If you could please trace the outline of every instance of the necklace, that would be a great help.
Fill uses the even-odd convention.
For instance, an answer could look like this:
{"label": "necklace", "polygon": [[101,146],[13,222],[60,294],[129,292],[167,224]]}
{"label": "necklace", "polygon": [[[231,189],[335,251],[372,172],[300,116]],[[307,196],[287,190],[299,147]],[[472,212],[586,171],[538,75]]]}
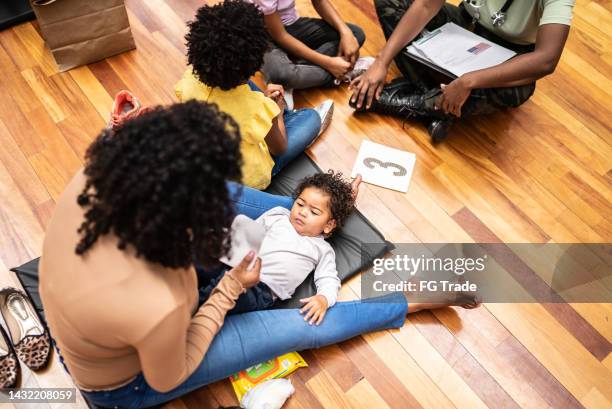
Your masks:
{"label": "necklace", "polygon": [[[494,27],[499,27],[503,25],[506,19],[507,10],[509,9],[512,4],[514,0],[505,0],[505,1],[501,8],[496,12],[491,15],[492,23]],[[484,6],[487,0],[463,0],[474,10],[474,14],[472,20],[472,24],[476,24],[480,18],[480,8]]]}

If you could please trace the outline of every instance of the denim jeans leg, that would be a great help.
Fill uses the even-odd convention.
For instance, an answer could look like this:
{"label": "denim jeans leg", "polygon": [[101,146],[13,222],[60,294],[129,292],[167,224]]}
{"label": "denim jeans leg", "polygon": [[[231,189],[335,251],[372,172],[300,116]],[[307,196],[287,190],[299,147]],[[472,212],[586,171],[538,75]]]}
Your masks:
{"label": "denim jeans leg", "polygon": [[253,81],[249,80],[247,83],[251,90],[254,91],[259,92],[263,92]]}
{"label": "denim jeans leg", "polygon": [[167,393],[160,393],[148,388],[143,404],[149,406],[163,403],[176,398],[205,385],[227,377],[236,372],[288,352],[317,348],[343,341],[364,333],[391,328],[398,328],[403,325],[407,311],[408,305],[403,293],[395,293],[386,296],[362,301],[340,302],[329,309],[323,322],[318,326],[305,323],[298,309],[268,310],[228,316],[224,325],[213,341],[204,359],[197,369],[182,385]]}
{"label": "denim jeans leg", "polygon": [[272,170],[272,176],[276,175],[283,168],[304,151],[317,137],[321,126],[321,121],[318,113],[313,109],[301,109],[303,110],[291,111],[286,110],[284,113],[284,119],[288,145],[286,151],[281,155],[273,157],[275,164]]}
{"label": "denim jeans leg", "polygon": [[236,372],[288,352],[317,348],[343,341],[364,333],[391,328],[398,328],[403,325],[409,304],[402,293],[394,293],[381,297],[359,301],[337,303],[333,308],[329,309],[323,322],[318,326],[310,325],[304,321],[298,309],[257,311],[243,314],[228,316],[224,325],[214,339],[203,360],[194,372],[180,385],[171,391],[164,393],[157,392],[147,385],[141,373],[132,383],[115,390],[86,393],[87,397],[100,406],[136,408],[155,406],[177,398],[203,386],[227,377]]}
{"label": "denim jeans leg", "polygon": [[242,214],[254,219],[256,219],[269,209],[276,207],[284,207],[290,210],[294,201],[293,197],[276,195],[260,191],[240,184],[235,182],[228,182],[227,185],[231,200],[236,214]]}

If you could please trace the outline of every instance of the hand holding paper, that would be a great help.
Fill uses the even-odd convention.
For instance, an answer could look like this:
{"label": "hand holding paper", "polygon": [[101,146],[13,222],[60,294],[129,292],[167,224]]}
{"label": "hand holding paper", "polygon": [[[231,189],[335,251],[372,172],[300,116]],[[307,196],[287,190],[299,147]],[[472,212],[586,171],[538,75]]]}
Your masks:
{"label": "hand holding paper", "polygon": [[232,223],[231,230],[231,245],[229,254],[219,259],[220,261],[232,267],[237,266],[249,252],[253,251],[258,254],[266,232],[264,227],[255,221],[244,215],[237,215]]}

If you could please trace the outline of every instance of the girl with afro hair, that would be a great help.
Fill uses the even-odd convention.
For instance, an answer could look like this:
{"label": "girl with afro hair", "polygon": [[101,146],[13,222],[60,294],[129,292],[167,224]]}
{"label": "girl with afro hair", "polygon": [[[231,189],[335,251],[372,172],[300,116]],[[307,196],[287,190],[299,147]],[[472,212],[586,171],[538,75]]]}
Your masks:
{"label": "girl with afro hair", "polygon": [[186,37],[189,68],[175,87],[176,94],[180,101],[195,99],[217,104],[220,110],[230,115],[238,124],[242,138],[240,149],[242,154],[242,181],[245,185],[262,190],[269,185],[273,176],[308,147],[330,122],[334,103],[327,101],[314,109],[287,110],[284,98],[283,86],[271,84],[262,92],[249,80],[262,66],[264,55],[270,46],[262,14],[256,6],[242,0],[228,0],[215,5],[205,5],[198,10],[194,20],[188,24],[189,31]]}

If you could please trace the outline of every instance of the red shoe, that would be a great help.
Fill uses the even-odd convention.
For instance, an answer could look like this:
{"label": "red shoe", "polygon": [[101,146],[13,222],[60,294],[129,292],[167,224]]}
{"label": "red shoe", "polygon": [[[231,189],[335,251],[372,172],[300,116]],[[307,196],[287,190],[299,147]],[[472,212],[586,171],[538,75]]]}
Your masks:
{"label": "red shoe", "polygon": [[121,90],[115,97],[111,112],[111,116],[109,124],[109,127],[114,130],[122,124],[126,120],[137,116],[142,112],[140,101],[130,92],[126,90]]}

